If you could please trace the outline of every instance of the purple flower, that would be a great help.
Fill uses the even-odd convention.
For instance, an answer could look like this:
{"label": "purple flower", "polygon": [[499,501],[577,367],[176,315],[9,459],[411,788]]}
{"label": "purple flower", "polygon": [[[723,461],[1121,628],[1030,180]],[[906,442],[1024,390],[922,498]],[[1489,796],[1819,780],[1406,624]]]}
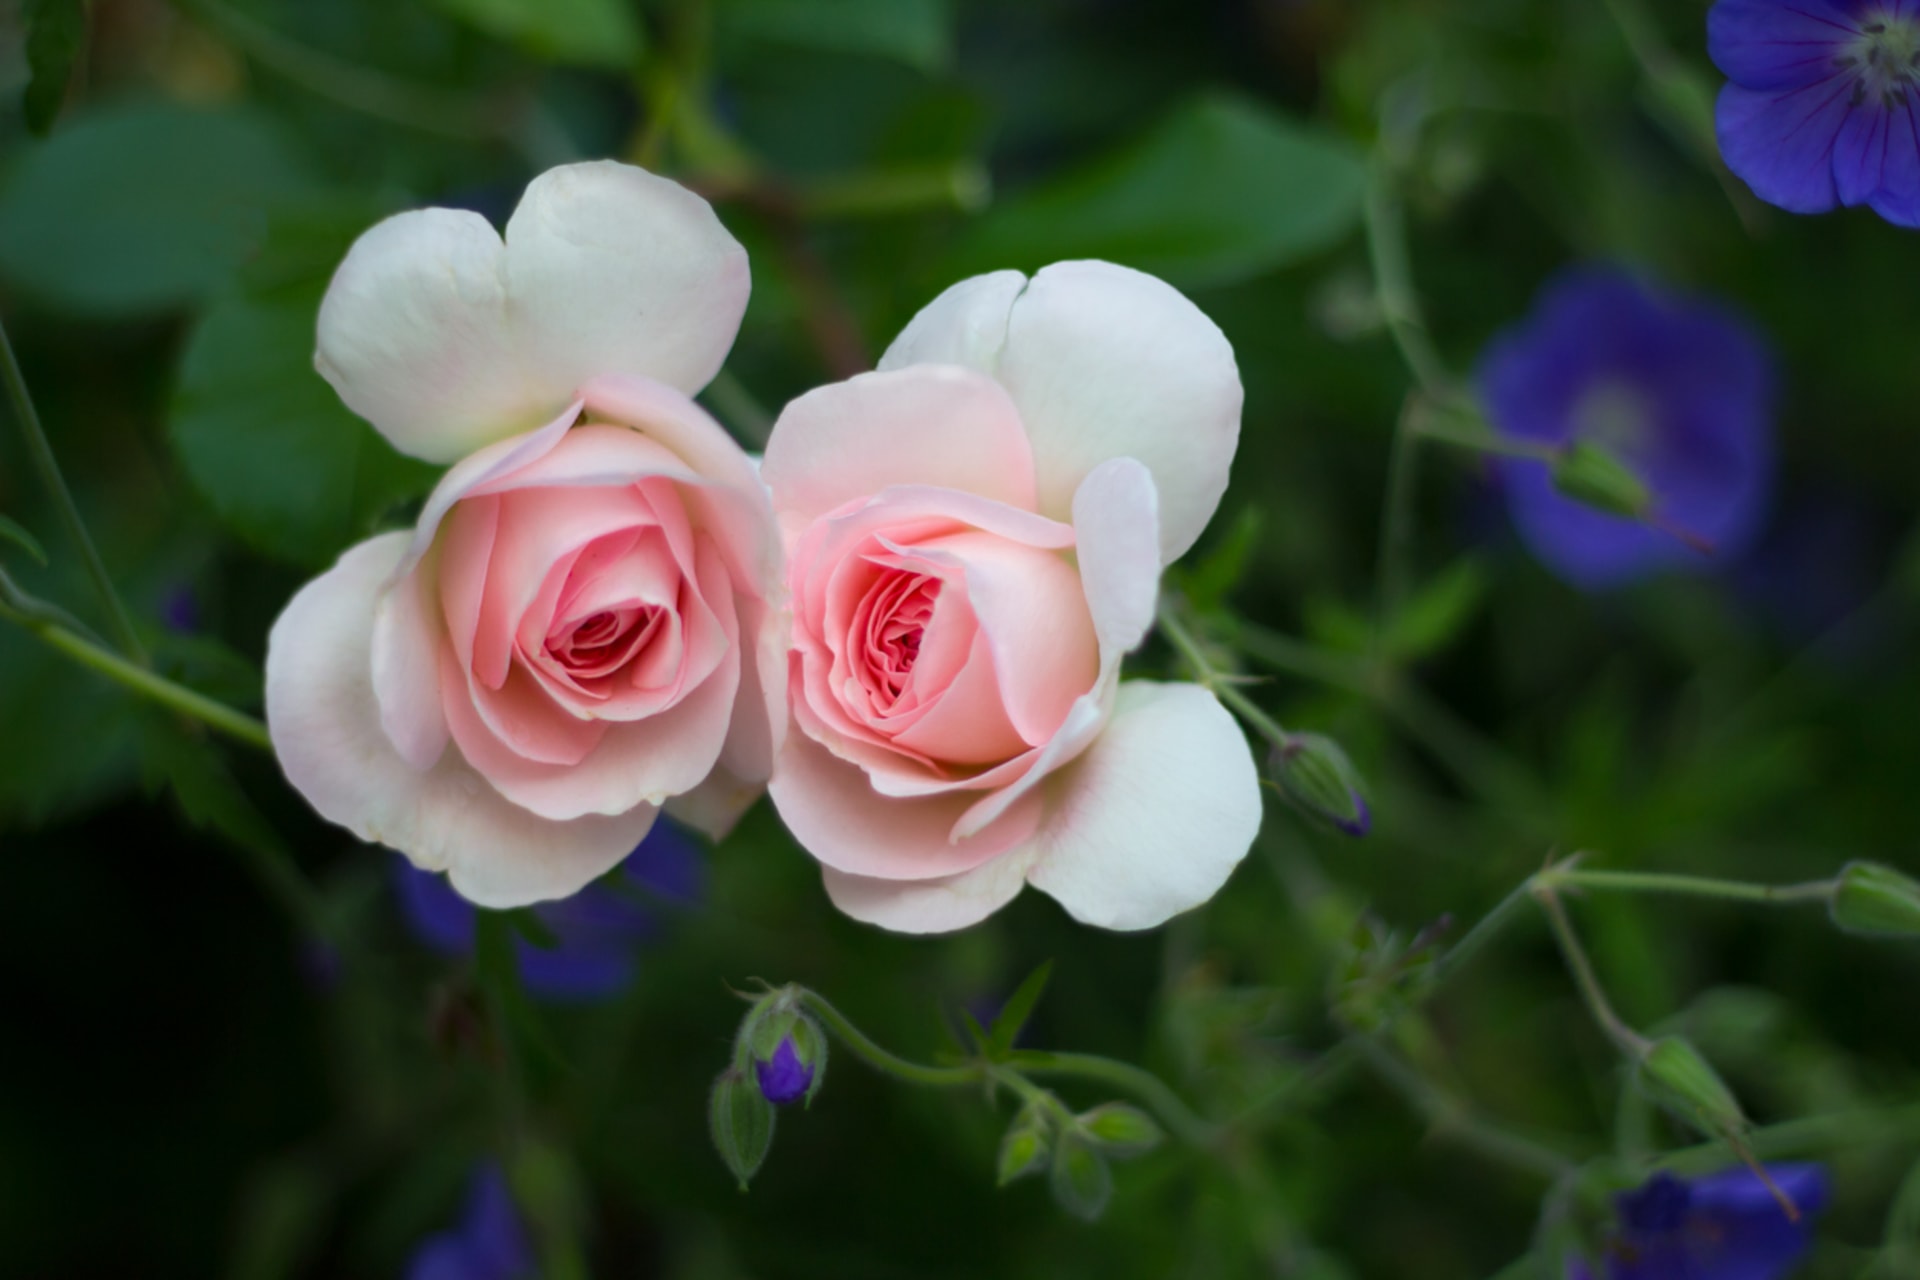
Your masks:
{"label": "purple flower", "polygon": [[763,1096],[774,1105],[785,1105],[804,1098],[813,1082],[814,1068],[803,1060],[791,1036],[781,1039],[771,1058],[755,1060],[756,1079]]}
{"label": "purple flower", "polygon": [[1717,102],[1716,120],[1721,152],[1729,168],[1766,201],[1795,213],[1814,213],[1865,204],[1890,222],[1907,227],[1920,226],[1920,123],[1916,122],[1915,88],[1920,81],[1920,0],[1718,0],[1708,17],[1710,56],[1729,79]]}
{"label": "purple flower", "polygon": [[453,1229],[428,1237],[415,1251],[408,1265],[407,1280],[530,1280],[537,1274],[532,1249],[501,1170],[490,1161],[475,1170],[461,1221]]}
{"label": "purple flower", "polygon": [[[594,882],[571,898],[539,904],[532,909],[559,942],[553,949],[544,949],[516,936],[515,945],[523,981],[531,994],[555,1001],[591,1001],[612,995],[626,984],[635,969],[635,947],[658,932],[660,899],[691,901],[700,891],[704,873],[697,847],[685,832],[663,819],[610,877]],[[412,932],[427,945],[449,955],[470,954],[474,937],[474,908],[439,875],[419,870],[396,858],[394,880],[404,918]]]}
{"label": "purple flower", "polygon": [[[1653,517],[1664,529],[1600,511],[1556,491],[1547,462],[1502,458],[1498,470],[1512,518],[1531,551],[1559,576],[1584,589],[1603,588],[1670,567],[1708,567],[1736,555],[1753,535],[1764,510],[1772,472],[1772,370],[1768,348],[1745,322],[1713,303],[1670,295],[1617,268],[1579,268],[1564,273],[1543,288],[1528,319],[1493,339],[1477,374],[1486,411],[1501,434],[1558,447],[1580,441],[1604,448],[1631,468],[1653,493]],[[1674,533],[1701,539],[1714,549],[1713,561]]]}
{"label": "purple flower", "polygon": [[1812,1164],[1769,1165],[1769,1175],[1798,1207],[1800,1219],[1792,1220],[1764,1182],[1752,1171],[1739,1167],[1689,1182],[1662,1171],[1638,1188],[1617,1198],[1617,1221],[1604,1246],[1601,1267],[1576,1259],[1568,1263],[1567,1280],[1783,1280],[1803,1257],[1810,1246],[1810,1220],[1825,1207],[1829,1188],[1823,1168]]}

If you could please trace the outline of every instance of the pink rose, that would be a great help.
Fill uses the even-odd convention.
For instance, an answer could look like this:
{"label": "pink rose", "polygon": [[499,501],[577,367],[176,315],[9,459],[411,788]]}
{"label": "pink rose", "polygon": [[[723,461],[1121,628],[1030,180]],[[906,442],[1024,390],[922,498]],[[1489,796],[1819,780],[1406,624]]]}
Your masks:
{"label": "pink rose", "polygon": [[1161,569],[1196,539],[1222,495],[1237,440],[1242,393],[1231,350],[1220,331],[1181,295],[1157,279],[1108,263],[1080,262],[972,278],[947,291],[914,319],[872,373],[803,395],[780,415],[762,464],[788,551],[792,625],[789,677],[793,729],[777,761],[770,792],[791,831],[821,863],[832,900],[851,916],[910,933],[956,929],[983,919],[1032,882],[1085,922],[1116,929],[1148,928],[1211,897],[1248,849],[1262,814],[1257,776],[1244,735],[1211,694],[1195,685],[1119,681],[1120,660],[1151,628]]}
{"label": "pink rose", "polygon": [[778,609],[766,596],[778,573],[779,545],[766,495],[751,461],[689,397],[719,368],[742,317],[749,285],[745,255],[698,196],[640,170],[607,162],[558,167],[533,181],[501,237],[477,214],[437,209],[401,214],[363,234],[338,270],[320,311],[317,365],[347,403],[405,452],[455,464],[430,497],[415,529],[371,538],[298,593],[271,631],[267,666],[267,719],[285,774],[322,815],[449,878],[472,901],[502,907],[568,895],[618,863],[646,833],[663,804],[713,832],[728,826],[768,777],[785,701]]}

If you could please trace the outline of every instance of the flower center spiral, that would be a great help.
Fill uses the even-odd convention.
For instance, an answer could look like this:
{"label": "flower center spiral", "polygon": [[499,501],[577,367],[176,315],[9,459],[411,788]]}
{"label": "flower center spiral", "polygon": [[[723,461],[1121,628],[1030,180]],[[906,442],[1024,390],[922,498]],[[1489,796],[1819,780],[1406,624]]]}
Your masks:
{"label": "flower center spiral", "polygon": [[903,572],[888,575],[863,604],[861,620],[870,693],[881,712],[892,708],[905,692],[920,653],[922,642],[942,585],[932,576]]}
{"label": "flower center spiral", "polygon": [[1849,42],[1835,60],[1837,67],[1854,72],[1855,82],[1851,102],[1855,107],[1871,101],[1890,108],[1904,104],[1911,89],[1920,84],[1920,25],[1882,13],[1868,16],[1861,23],[1859,35]]}

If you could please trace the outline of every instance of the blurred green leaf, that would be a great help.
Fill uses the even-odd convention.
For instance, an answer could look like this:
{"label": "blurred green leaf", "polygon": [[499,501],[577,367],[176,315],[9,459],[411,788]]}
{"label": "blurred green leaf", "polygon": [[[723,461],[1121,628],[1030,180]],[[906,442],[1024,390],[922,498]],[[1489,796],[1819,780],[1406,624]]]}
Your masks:
{"label": "blurred green leaf", "polygon": [[944,67],[951,57],[952,17],[946,0],[729,0],[718,7],[717,20],[725,34],[810,49],[887,57],[930,72]]}
{"label": "blurred green leaf", "polygon": [[1418,659],[1440,651],[1456,639],[1473,618],[1485,599],[1490,583],[1484,568],[1474,559],[1459,559],[1447,567],[1402,606],[1390,629],[1389,645],[1394,655],[1406,659]]}
{"label": "blurred green leaf", "polygon": [[513,944],[514,929],[509,912],[486,909],[475,909],[475,969],[481,987],[485,990],[503,1041],[511,1045],[515,1058],[527,1066],[536,1066],[550,1073],[565,1071],[567,1063],[552,1034],[526,994]]}
{"label": "blurred green leaf", "polygon": [[1062,258],[1105,258],[1187,285],[1222,285],[1244,280],[1324,248],[1346,234],[1358,221],[1365,178],[1365,160],[1339,136],[1281,114],[1253,100],[1229,94],[1207,94],[1178,109],[1142,140],[1082,169],[1013,197],[988,214],[961,248],[967,270],[1010,267],[1032,270]]}
{"label": "blurred green leaf", "polygon": [[0,189],[0,277],[47,303],[80,312],[119,316],[165,310],[192,303],[216,289],[263,238],[268,207],[310,193],[313,186],[294,154],[264,117],[242,109],[209,110],[162,103],[137,103],[112,107],[77,117],[56,136],[25,150]]}
{"label": "blurred green leaf", "polygon": [[1264,516],[1260,508],[1249,506],[1240,510],[1225,535],[1181,575],[1183,592],[1196,612],[1207,613],[1222,607],[1230,593],[1242,578],[1258,546],[1265,524]]}
{"label": "blurred green leaf", "polygon": [[23,96],[23,110],[29,130],[41,136],[50,130],[64,99],[71,70],[83,46],[86,34],[86,16],[83,0],[26,0],[24,15],[26,31],[26,55],[31,77]]}
{"label": "blurred green leaf", "polygon": [[634,66],[644,46],[644,36],[633,5],[626,0],[435,0],[441,9],[492,36],[517,45],[537,57],[559,62],[622,69]]}
{"label": "blurred green leaf", "polygon": [[995,1056],[1004,1054],[1011,1050],[1045,990],[1052,972],[1052,960],[1040,964],[1020,985],[1010,997],[993,1023],[988,1040],[989,1053]]}
{"label": "blurred green leaf", "polygon": [[[324,566],[345,546],[372,531],[376,521],[396,504],[427,491],[438,472],[398,453],[343,406],[312,365],[313,329],[326,275],[303,276],[297,265],[311,254],[312,225],[287,233],[300,247],[281,251],[270,243],[243,286],[221,297],[205,312],[189,336],[168,416],[172,443],[190,479],[232,531],[267,554],[304,566]],[[353,218],[336,238],[336,251],[313,257],[331,267],[364,219]]]}
{"label": "blurred green leaf", "polygon": [[24,527],[4,515],[0,515],[0,540],[12,543],[24,551],[42,566],[50,564],[47,553],[37,539]]}

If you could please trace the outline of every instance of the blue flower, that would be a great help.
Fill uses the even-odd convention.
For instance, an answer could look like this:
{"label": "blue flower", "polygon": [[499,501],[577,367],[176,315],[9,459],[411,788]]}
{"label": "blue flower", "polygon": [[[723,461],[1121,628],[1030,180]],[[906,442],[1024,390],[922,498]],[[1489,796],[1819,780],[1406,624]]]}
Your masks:
{"label": "blue flower", "polygon": [[531,1280],[537,1273],[531,1246],[501,1170],[490,1161],[475,1170],[461,1221],[455,1228],[429,1237],[414,1252],[406,1272],[407,1280]]}
{"label": "blue flower", "polygon": [[[1583,441],[1604,448],[1629,466],[1651,490],[1658,529],[1578,503],[1556,490],[1546,462],[1503,458],[1498,469],[1512,518],[1532,552],[1559,576],[1585,589],[1603,588],[1670,567],[1705,567],[1730,561],[1753,536],[1764,510],[1772,473],[1772,370],[1769,350],[1747,323],[1715,304],[1671,295],[1614,268],[1581,268],[1566,272],[1543,288],[1527,321],[1496,337],[1483,356],[1478,378],[1487,415],[1502,434],[1554,447]],[[1702,540],[1714,549],[1712,560],[1673,533]]]}
{"label": "blue flower", "polygon": [[771,1058],[756,1060],[755,1065],[757,1083],[763,1096],[774,1105],[786,1105],[803,1098],[813,1082],[814,1067],[802,1060],[791,1036],[781,1039]]}
{"label": "blue flower", "polygon": [[1722,155],[1730,169],[1762,199],[1793,212],[1812,213],[1865,204],[1897,226],[1920,227],[1920,121],[1916,120],[1915,86],[1920,84],[1920,0],[1718,0],[1708,17],[1709,55],[1729,79],[1717,102],[1716,121]]}
{"label": "blue flower", "polygon": [[[597,881],[569,899],[539,904],[532,910],[557,939],[557,947],[545,950],[517,937],[515,943],[523,981],[531,994],[556,1001],[588,1001],[611,996],[626,984],[635,969],[635,947],[653,936],[659,927],[657,900],[689,901],[698,895],[704,875],[700,856],[691,837],[662,819],[609,880]],[[395,884],[404,917],[413,934],[432,948],[451,955],[470,953],[474,936],[474,908],[439,875],[421,871],[396,858]]]}
{"label": "blue flower", "polygon": [[1576,1259],[1568,1267],[1568,1280],[1783,1280],[1810,1248],[1810,1220],[1825,1207],[1829,1188],[1823,1168],[1812,1164],[1769,1165],[1769,1175],[1796,1205],[1800,1219],[1791,1219],[1766,1184],[1752,1171],[1739,1167],[1689,1182],[1662,1171],[1638,1188],[1617,1198],[1617,1221],[1604,1247],[1601,1268]]}

